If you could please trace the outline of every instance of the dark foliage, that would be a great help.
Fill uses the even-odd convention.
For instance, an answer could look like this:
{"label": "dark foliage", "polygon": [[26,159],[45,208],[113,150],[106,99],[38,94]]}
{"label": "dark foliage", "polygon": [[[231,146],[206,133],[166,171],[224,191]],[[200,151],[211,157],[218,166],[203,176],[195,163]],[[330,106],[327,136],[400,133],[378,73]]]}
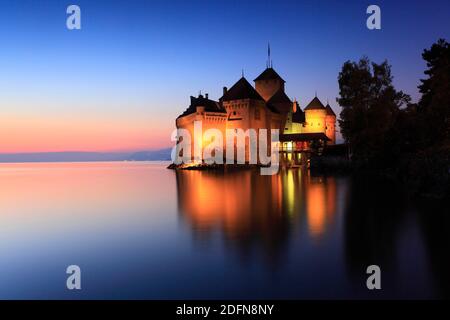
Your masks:
{"label": "dark foliage", "polygon": [[344,138],[350,147],[352,162],[355,167],[372,170],[390,176],[407,184],[414,193],[442,196],[448,196],[450,192],[449,174],[450,170],[450,44],[444,40],[440,40],[428,50],[424,50],[422,55],[427,64],[426,79],[421,80],[420,90],[422,96],[418,104],[411,104],[409,96],[395,89],[392,83],[391,67],[386,61],[381,64],[371,63],[368,58],[363,58],[358,62],[347,61],[343,66],[338,78],[341,96],[337,99],[342,108],[339,123]]}

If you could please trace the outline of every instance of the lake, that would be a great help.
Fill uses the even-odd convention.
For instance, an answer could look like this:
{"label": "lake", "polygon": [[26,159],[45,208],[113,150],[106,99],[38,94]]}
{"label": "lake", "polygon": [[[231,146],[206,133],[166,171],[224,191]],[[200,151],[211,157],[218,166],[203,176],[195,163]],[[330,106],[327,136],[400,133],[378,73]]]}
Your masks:
{"label": "lake", "polygon": [[[407,199],[394,185],[363,178],[316,176],[299,169],[284,170],[273,176],[261,176],[258,170],[228,172],[176,171],[166,169],[168,162],[112,162],[108,163],[52,163],[0,164],[0,299],[267,299],[428,298],[450,298],[450,217],[436,201],[422,202]],[[382,290],[369,291],[366,286],[366,267],[372,264],[380,265]],[[66,289],[66,267],[77,264],[81,269],[81,291]]]}

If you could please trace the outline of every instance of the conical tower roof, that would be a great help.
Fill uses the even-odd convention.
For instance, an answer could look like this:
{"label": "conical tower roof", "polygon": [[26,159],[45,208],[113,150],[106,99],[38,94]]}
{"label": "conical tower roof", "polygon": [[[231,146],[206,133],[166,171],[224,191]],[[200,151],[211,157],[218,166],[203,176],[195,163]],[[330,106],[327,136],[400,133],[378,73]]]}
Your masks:
{"label": "conical tower roof", "polygon": [[226,101],[244,99],[264,100],[253,87],[245,78],[246,77],[243,77],[235,83],[220,99],[222,101]]}
{"label": "conical tower roof", "polygon": [[265,80],[270,80],[277,79],[283,82],[284,84],[285,80],[281,78],[281,77],[272,67],[268,67],[256,78],[254,79],[255,83],[256,81]]}
{"label": "conical tower roof", "polygon": [[316,97],[305,107],[304,111],[305,110],[315,110],[326,109],[325,107],[320,100]]}
{"label": "conical tower roof", "polygon": [[329,104],[327,102],[326,109],[327,115],[333,116],[336,117],[336,115]]}

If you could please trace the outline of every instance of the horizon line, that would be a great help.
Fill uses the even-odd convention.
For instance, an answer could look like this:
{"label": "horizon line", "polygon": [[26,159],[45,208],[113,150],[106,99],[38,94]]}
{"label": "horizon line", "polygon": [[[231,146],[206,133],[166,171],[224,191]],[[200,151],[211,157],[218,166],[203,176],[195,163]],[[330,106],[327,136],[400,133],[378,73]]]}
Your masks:
{"label": "horizon line", "polygon": [[113,154],[119,154],[130,153],[143,152],[152,151],[150,152],[167,150],[172,148],[172,146],[166,146],[168,147],[149,149],[143,149],[127,150],[119,151],[121,150],[109,151],[99,151],[75,150],[53,151],[33,151],[29,152],[25,151],[13,152],[0,152],[0,155],[20,155],[41,154],[53,154],[60,153],[58,154],[69,153],[95,153],[99,154],[101,153],[106,154],[104,153]]}

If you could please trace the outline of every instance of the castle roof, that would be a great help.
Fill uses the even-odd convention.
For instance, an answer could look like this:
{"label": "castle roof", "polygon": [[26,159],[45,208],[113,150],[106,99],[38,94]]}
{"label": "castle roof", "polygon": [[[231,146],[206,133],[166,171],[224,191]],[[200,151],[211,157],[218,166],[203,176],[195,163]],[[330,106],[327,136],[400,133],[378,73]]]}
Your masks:
{"label": "castle roof", "polygon": [[317,132],[315,133],[307,133],[287,134],[281,134],[279,138],[279,140],[283,142],[286,141],[312,141],[316,140],[329,141],[331,140],[322,132]]}
{"label": "castle roof", "polygon": [[227,101],[243,99],[264,100],[247,80],[243,77],[235,83],[220,99],[222,101]]}
{"label": "castle roof", "polygon": [[327,102],[326,109],[327,113],[325,114],[329,115],[337,117],[336,116],[336,115],[329,104]]}
{"label": "castle roof", "polygon": [[304,123],[305,121],[305,115],[303,111],[302,111],[298,105],[297,106],[296,112],[292,114],[292,122],[299,123]]}
{"label": "castle roof", "polygon": [[199,105],[204,107],[206,112],[226,113],[226,111],[217,101],[211,100],[207,98],[200,94],[197,98],[192,96],[190,98],[191,102],[190,105],[178,118],[197,112],[196,109]]}
{"label": "castle roof", "polygon": [[281,103],[287,103],[292,104],[292,102],[282,89],[280,88],[268,101],[268,103],[274,103],[272,104]]}
{"label": "castle roof", "polygon": [[254,80],[255,82],[261,80],[270,80],[277,79],[283,81],[281,82],[285,82],[285,80],[281,78],[281,77],[272,67],[268,67],[256,78]]}
{"label": "castle roof", "polygon": [[308,110],[316,110],[325,109],[325,107],[320,100],[316,97],[305,107],[305,111]]}
{"label": "castle roof", "polygon": [[267,108],[272,112],[278,114],[280,114],[280,112],[277,107],[276,108],[273,104],[269,103],[266,103]]}

